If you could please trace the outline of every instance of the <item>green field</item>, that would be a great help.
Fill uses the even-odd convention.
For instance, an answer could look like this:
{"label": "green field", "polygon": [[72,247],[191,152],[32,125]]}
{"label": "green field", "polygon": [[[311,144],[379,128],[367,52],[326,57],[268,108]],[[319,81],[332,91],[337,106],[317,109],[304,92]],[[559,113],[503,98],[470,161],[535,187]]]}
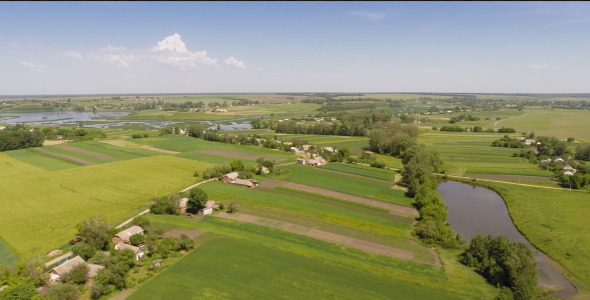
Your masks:
{"label": "green field", "polygon": [[176,192],[198,180],[192,176],[195,168],[203,169],[213,164],[168,156],[157,156],[54,171],[49,172],[17,160],[1,152],[0,157],[0,165],[7,166],[0,176],[0,188],[2,195],[0,202],[0,234],[15,250],[19,255],[25,257],[49,251],[68,241],[76,232],[75,225],[84,219],[97,214],[105,215],[110,222],[119,221],[147,204],[156,191],[159,196]]}
{"label": "green field", "polygon": [[553,136],[564,140],[571,136],[579,141],[590,143],[590,131],[586,129],[588,122],[588,111],[580,110],[550,109],[530,108],[526,108],[525,113],[521,116],[499,121],[499,125],[503,126],[516,128],[518,132],[535,132],[535,136]]}
{"label": "green field", "polygon": [[324,169],[347,173],[381,180],[394,182],[393,181],[396,173],[393,171],[385,169],[374,168],[372,167],[358,164],[340,163],[330,163],[320,167],[320,169]]}
{"label": "green field", "polygon": [[1,236],[0,239],[0,264],[5,264],[10,266],[18,262],[20,258],[18,256],[4,240]]}
{"label": "green field", "polygon": [[303,165],[289,165],[284,168],[291,170],[291,172],[285,179],[285,180],[307,185],[319,187],[359,196],[370,198],[391,203],[407,206],[411,206],[412,199],[405,197],[403,191],[393,189],[393,182],[376,181],[369,178],[364,178],[343,173],[337,173]]}

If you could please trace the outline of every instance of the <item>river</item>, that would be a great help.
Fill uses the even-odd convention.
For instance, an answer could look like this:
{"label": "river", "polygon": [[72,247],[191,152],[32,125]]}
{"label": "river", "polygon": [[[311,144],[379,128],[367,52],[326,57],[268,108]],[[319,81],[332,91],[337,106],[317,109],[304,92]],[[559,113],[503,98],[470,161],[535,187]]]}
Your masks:
{"label": "river", "polygon": [[467,242],[478,234],[496,236],[503,235],[512,241],[523,243],[532,249],[538,263],[538,277],[539,285],[550,290],[558,290],[553,294],[567,299],[577,294],[577,290],[570,281],[561,274],[559,265],[553,260],[530,244],[520,233],[513,224],[503,199],[495,192],[486,188],[471,185],[454,181],[446,181],[439,184],[438,191],[447,208],[449,222],[453,231],[460,234]]}

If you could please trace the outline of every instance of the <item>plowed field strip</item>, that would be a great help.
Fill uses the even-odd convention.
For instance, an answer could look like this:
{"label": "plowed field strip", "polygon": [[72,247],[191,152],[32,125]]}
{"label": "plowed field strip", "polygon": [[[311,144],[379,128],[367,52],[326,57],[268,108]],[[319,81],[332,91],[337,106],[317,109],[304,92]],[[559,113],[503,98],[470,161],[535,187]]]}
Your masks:
{"label": "plowed field strip", "polygon": [[90,162],[77,158],[65,155],[64,155],[53,153],[41,148],[33,148],[34,150],[46,155],[64,159],[78,164],[85,165],[94,165],[94,163]]}
{"label": "plowed field strip", "polygon": [[63,144],[62,145],[54,146],[56,147],[67,151],[74,152],[86,155],[100,159],[108,161],[118,161],[122,159],[113,156],[101,153],[91,151]]}

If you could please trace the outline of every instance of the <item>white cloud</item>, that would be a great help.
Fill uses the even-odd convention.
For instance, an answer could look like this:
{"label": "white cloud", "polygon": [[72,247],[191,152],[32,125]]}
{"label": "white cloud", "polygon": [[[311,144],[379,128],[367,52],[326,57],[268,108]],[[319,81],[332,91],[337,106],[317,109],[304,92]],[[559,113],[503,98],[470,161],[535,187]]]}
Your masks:
{"label": "white cloud", "polygon": [[23,66],[39,71],[41,71],[45,69],[46,68],[42,65],[37,65],[27,61],[20,61],[19,63]]}
{"label": "white cloud", "polygon": [[71,58],[77,60],[83,60],[83,55],[81,53],[71,50],[69,50],[62,53],[65,57]]}
{"label": "white cloud", "polygon": [[359,11],[353,11],[355,12],[350,12],[349,15],[362,18],[367,20],[370,21],[377,21],[384,18],[386,16],[382,13],[373,12]]}
{"label": "white cloud", "polygon": [[224,63],[227,65],[236,67],[241,68],[246,68],[246,66],[242,61],[238,60],[232,56],[224,60]]}
{"label": "white cloud", "polygon": [[158,42],[156,46],[151,49],[151,51],[156,53],[156,60],[163,63],[170,64],[182,67],[194,67],[197,65],[217,66],[217,60],[208,56],[206,50],[192,52],[187,49],[186,45],[182,40],[179,34],[176,33],[170,36],[169,36]]}
{"label": "white cloud", "polygon": [[91,60],[100,62],[102,63],[115,65],[121,67],[128,67],[134,62],[138,61],[138,58],[134,55],[129,53],[127,49],[123,47],[118,47],[110,45],[105,46],[107,47],[100,48],[98,52],[88,54],[88,56]]}
{"label": "white cloud", "polygon": [[533,64],[534,65],[530,65],[529,68],[538,69],[543,69],[551,67],[549,65],[545,65]]}

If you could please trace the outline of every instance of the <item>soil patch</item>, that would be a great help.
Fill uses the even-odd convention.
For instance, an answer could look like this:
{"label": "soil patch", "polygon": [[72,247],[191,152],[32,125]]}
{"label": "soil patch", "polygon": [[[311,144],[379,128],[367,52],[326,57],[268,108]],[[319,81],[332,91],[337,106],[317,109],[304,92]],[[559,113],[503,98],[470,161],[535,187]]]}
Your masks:
{"label": "soil patch", "polygon": [[[328,242],[341,245],[371,253],[401,259],[414,261],[421,263],[426,263],[415,260],[413,252],[363,240],[329,232],[308,227],[285,222],[276,220],[258,217],[241,213],[237,214],[222,213],[215,214],[216,217],[263,226],[301,235]],[[433,265],[440,266],[440,262],[437,258]]]}
{"label": "soil patch", "polygon": [[118,161],[122,159],[113,156],[101,153],[91,151],[63,144],[64,145],[59,145],[55,147],[72,152],[78,153],[105,160],[110,161]]}
{"label": "soil patch", "polygon": [[367,205],[382,208],[388,210],[392,213],[405,216],[419,217],[419,213],[416,209],[384,202],[377,200],[362,197],[348,194],[325,189],[301,184],[281,180],[269,179],[260,184],[262,188],[274,188],[281,186],[293,189],[301,190],[349,201]]}
{"label": "soil patch", "polygon": [[34,150],[46,155],[64,159],[78,164],[85,165],[94,165],[94,163],[90,162],[77,158],[65,155],[64,155],[53,153],[41,148],[33,148]]}
{"label": "soil patch", "polygon": [[193,239],[205,233],[205,232],[197,230],[179,229],[175,229],[164,233],[163,237],[173,237],[178,238],[182,234],[186,234],[189,238]]}
{"label": "soil patch", "polygon": [[206,150],[197,151],[197,153],[202,153],[215,155],[220,156],[224,156],[233,158],[238,159],[250,160],[254,161],[259,158],[262,157],[267,160],[273,160],[280,164],[283,161],[288,159],[286,158],[264,154],[256,154],[244,152],[228,150],[218,149],[208,149]]}

